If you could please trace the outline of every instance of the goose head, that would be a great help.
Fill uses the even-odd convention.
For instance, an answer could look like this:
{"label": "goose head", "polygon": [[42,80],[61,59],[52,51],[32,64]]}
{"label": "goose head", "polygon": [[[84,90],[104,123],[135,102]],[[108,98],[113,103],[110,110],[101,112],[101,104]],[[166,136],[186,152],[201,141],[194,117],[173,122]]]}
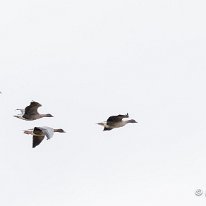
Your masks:
{"label": "goose head", "polygon": [[129,120],[128,119],[127,123],[139,123],[137,122],[133,119]]}
{"label": "goose head", "polygon": [[53,115],[49,114],[45,114],[44,117],[55,117]]}
{"label": "goose head", "polygon": [[67,133],[62,129],[54,129],[54,132],[65,133]]}

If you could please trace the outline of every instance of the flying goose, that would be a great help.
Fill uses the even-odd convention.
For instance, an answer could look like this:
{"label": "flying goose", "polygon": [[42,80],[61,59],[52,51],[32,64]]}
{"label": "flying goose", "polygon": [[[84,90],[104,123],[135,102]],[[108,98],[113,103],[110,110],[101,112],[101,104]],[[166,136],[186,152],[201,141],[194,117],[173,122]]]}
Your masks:
{"label": "flying goose", "polygon": [[47,140],[51,138],[52,138],[52,137],[54,133],[55,132],[64,133],[66,132],[62,129],[54,129],[50,127],[45,127],[47,126],[43,127],[34,127],[34,129],[23,130],[25,134],[29,134],[33,135],[33,143],[32,147],[34,148],[35,147],[41,143],[45,136],[47,137]]}
{"label": "flying goose", "polygon": [[17,117],[17,118],[30,121],[38,119],[44,117],[54,117],[50,114],[39,114],[37,110],[38,110],[38,108],[42,106],[42,105],[37,102],[33,101],[32,101],[29,106],[28,106],[24,109],[16,109],[18,110],[22,113],[18,115],[13,116],[16,117]]}
{"label": "flying goose", "polygon": [[102,126],[104,126],[104,131],[111,130],[115,128],[123,127],[124,126],[128,123],[137,123],[134,119],[126,120],[123,121],[122,119],[125,118],[129,118],[128,112],[126,115],[122,115],[112,116],[109,117],[106,122],[96,123]]}

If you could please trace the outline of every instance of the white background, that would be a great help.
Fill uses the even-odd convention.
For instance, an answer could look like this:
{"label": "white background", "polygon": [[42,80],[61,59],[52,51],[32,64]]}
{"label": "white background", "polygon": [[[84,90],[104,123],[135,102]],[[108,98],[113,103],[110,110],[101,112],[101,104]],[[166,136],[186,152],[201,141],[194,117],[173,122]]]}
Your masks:
{"label": "white background", "polygon": [[[206,192],[206,100],[205,96],[206,80],[206,53],[205,0],[177,0],[130,0],[126,1],[108,0],[101,1],[63,0],[9,0],[0,3],[0,89],[2,93],[0,97],[1,124],[0,137],[0,204],[6,206],[75,206],[79,205],[98,206],[113,205],[124,206],[148,206],[152,205],[165,206],[183,205],[192,206],[205,205],[206,199],[203,195],[199,197],[195,196],[195,190],[200,188]],[[32,138],[21,131],[35,126],[49,126],[66,130],[67,134],[57,134],[49,141],[44,140],[38,147],[32,150]],[[54,117],[28,122],[12,117],[18,113],[14,109],[26,107],[32,99],[44,105],[38,111],[42,113],[51,113]],[[139,124],[129,124],[122,128],[106,132],[96,123],[106,120],[110,115],[125,114],[128,113]]]}

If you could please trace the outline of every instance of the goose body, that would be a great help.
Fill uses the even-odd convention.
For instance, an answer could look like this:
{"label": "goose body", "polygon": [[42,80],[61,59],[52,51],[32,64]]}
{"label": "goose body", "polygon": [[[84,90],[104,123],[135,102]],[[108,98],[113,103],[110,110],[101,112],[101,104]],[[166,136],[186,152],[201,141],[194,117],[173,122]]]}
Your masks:
{"label": "goose body", "polygon": [[38,119],[45,117],[54,117],[50,114],[39,114],[38,112],[38,108],[42,106],[42,105],[37,102],[33,101],[32,101],[29,106],[28,106],[24,109],[16,109],[18,110],[22,113],[18,115],[13,116],[16,117],[17,117],[17,118],[25,120],[30,121]]}
{"label": "goose body", "polygon": [[54,129],[50,127],[46,127],[46,126],[44,127],[34,127],[34,129],[29,129],[24,131],[25,134],[29,134],[33,135],[33,144],[32,146],[33,148],[40,144],[43,140],[46,135],[47,139],[47,140],[52,138],[54,133],[55,132],[64,133],[66,132],[62,129]]}
{"label": "goose body", "polygon": [[107,120],[107,121],[99,123],[98,124],[104,127],[104,131],[111,130],[115,128],[123,127],[124,126],[128,123],[137,123],[136,121],[132,119],[128,120],[123,120],[123,118],[129,118],[128,112],[126,115],[124,115],[110,116]]}

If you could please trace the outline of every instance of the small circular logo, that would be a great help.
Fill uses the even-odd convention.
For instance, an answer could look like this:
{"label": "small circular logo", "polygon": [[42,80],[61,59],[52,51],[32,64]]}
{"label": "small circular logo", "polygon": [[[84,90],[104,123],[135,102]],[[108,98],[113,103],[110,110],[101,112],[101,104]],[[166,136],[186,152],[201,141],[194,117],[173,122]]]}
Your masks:
{"label": "small circular logo", "polygon": [[199,189],[198,188],[195,192],[196,197],[197,196],[201,196],[203,194],[203,190]]}

